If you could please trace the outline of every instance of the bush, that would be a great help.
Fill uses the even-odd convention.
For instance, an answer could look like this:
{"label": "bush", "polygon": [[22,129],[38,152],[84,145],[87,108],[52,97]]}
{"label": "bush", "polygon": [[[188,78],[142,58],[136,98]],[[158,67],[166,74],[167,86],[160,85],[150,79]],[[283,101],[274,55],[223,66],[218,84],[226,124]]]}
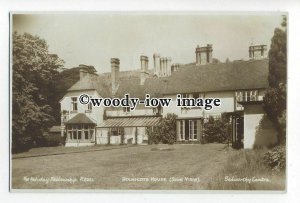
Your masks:
{"label": "bush", "polygon": [[60,134],[56,135],[53,135],[46,133],[42,136],[39,136],[37,140],[35,145],[37,146],[35,147],[41,147],[58,146],[64,144],[64,137],[60,137],[62,136]]}
{"label": "bush", "polygon": [[264,161],[267,165],[270,168],[274,171],[278,172],[284,170],[285,170],[286,166],[286,147],[281,145],[277,146],[265,153],[264,157]]}
{"label": "bush", "polygon": [[206,142],[210,143],[214,142],[223,143],[228,142],[229,132],[229,126],[230,126],[226,119],[222,117],[221,119],[214,119],[213,117],[209,117],[208,121],[204,123],[204,131],[203,129],[204,134],[204,138]]}
{"label": "bush", "polygon": [[148,144],[159,144],[161,139],[160,140],[160,135],[159,128],[157,127],[147,127],[146,130],[148,137]]}
{"label": "bush", "polygon": [[160,143],[167,144],[173,144],[176,140],[176,121],[177,115],[175,114],[166,114],[168,115],[164,118],[162,118],[161,123],[157,126],[152,128],[150,127],[147,128],[147,132],[148,136],[149,144],[156,144]]}

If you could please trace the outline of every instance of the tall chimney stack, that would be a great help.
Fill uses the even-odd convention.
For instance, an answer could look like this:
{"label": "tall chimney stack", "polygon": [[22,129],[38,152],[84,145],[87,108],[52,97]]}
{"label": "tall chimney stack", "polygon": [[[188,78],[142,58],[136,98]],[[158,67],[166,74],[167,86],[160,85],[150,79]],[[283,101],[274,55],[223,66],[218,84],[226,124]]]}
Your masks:
{"label": "tall chimney stack", "polygon": [[143,55],[141,57],[140,55],[141,67],[140,80],[140,84],[143,85],[144,85],[145,81],[149,74],[148,71],[148,57]]}
{"label": "tall chimney stack", "polygon": [[79,72],[80,72],[79,76],[80,74],[80,80],[82,80],[88,73],[88,71],[83,68],[82,69],[79,65],[80,69]]}
{"label": "tall chimney stack", "polygon": [[212,46],[211,44],[207,44],[207,46],[201,47],[198,45],[196,48],[196,52],[195,50],[196,56],[196,64],[199,65],[204,65],[212,62],[212,50],[213,52]]}
{"label": "tall chimney stack", "polygon": [[171,74],[171,61],[172,61],[171,57],[167,57],[166,60],[167,75],[168,76],[172,75]]}
{"label": "tall chimney stack", "polygon": [[119,84],[119,78],[120,60],[117,58],[111,58],[111,77],[112,91],[112,95],[116,95],[115,94],[118,88]]}
{"label": "tall chimney stack", "polygon": [[97,75],[96,72],[96,68],[95,70],[94,66],[89,65],[79,64],[79,71],[80,79],[81,81],[84,77],[89,76],[93,76]]}
{"label": "tall chimney stack", "polygon": [[160,71],[160,55],[156,53],[153,54],[154,69],[154,75],[160,76],[161,72]]}

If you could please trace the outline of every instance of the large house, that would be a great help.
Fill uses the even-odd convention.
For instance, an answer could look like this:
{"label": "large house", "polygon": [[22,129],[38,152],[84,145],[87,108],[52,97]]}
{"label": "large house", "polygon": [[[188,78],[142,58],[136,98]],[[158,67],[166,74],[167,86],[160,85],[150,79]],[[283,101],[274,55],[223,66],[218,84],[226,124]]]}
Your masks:
{"label": "large house", "polygon": [[[148,56],[140,56],[141,69],[132,71],[120,71],[120,62],[118,58],[111,58],[111,72],[98,75],[94,72],[86,71],[87,66],[81,65],[80,80],[72,86],[61,100],[62,124],[62,135],[66,135],[66,146],[83,146],[99,144],[146,144],[148,140],[146,128],[158,125],[161,118],[172,112],[178,115],[176,132],[177,136],[177,142],[200,142],[203,137],[203,124],[210,115],[218,119],[223,113],[229,116],[233,128],[231,140],[232,144],[243,144],[245,148],[253,148],[255,144],[263,144],[268,145],[276,142],[276,135],[270,121],[266,118],[261,104],[268,84],[268,62],[265,45],[249,46],[249,60],[243,60],[223,63],[213,62],[212,53],[212,44],[202,47],[196,46],[196,62],[188,64],[171,64],[171,57],[162,57],[158,54],[153,55],[154,68],[150,70],[148,66]],[[141,99],[145,99],[145,94],[149,94],[153,97],[163,97],[175,99],[177,94],[181,94],[184,98],[221,98],[221,106],[212,109],[207,111],[202,108],[193,108],[177,107],[173,101],[169,107],[148,108],[139,104],[133,112],[128,107],[94,107],[90,105],[83,105],[79,103],[78,98],[83,93],[87,94],[94,98],[123,98],[125,94]]]}

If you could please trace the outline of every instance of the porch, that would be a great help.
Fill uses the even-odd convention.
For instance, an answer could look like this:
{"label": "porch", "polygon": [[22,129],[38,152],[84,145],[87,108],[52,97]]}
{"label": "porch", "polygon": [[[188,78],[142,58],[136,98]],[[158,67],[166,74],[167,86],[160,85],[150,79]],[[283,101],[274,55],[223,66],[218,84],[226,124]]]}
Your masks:
{"label": "porch", "polygon": [[161,120],[161,116],[139,116],[135,117],[113,117],[109,118],[102,123],[97,127],[96,144],[112,144],[116,145],[123,144],[148,144],[148,136],[146,132],[147,127],[157,126]]}
{"label": "porch", "polygon": [[86,146],[90,146],[95,145],[95,131],[96,123],[84,114],[80,113],[75,116],[71,119],[66,122],[65,123],[65,131],[64,133],[66,137],[65,147],[69,147]]}

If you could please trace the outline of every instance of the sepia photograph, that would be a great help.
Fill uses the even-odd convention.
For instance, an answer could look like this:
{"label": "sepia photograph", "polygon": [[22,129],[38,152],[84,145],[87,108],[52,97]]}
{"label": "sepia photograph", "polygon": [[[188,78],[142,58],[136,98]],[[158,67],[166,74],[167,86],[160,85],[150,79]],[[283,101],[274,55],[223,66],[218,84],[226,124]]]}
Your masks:
{"label": "sepia photograph", "polygon": [[288,13],[283,12],[45,12],[10,12],[10,187],[11,191],[64,190],[117,191],[209,191],[273,191],[281,193],[286,192],[286,164],[287,54]]}

